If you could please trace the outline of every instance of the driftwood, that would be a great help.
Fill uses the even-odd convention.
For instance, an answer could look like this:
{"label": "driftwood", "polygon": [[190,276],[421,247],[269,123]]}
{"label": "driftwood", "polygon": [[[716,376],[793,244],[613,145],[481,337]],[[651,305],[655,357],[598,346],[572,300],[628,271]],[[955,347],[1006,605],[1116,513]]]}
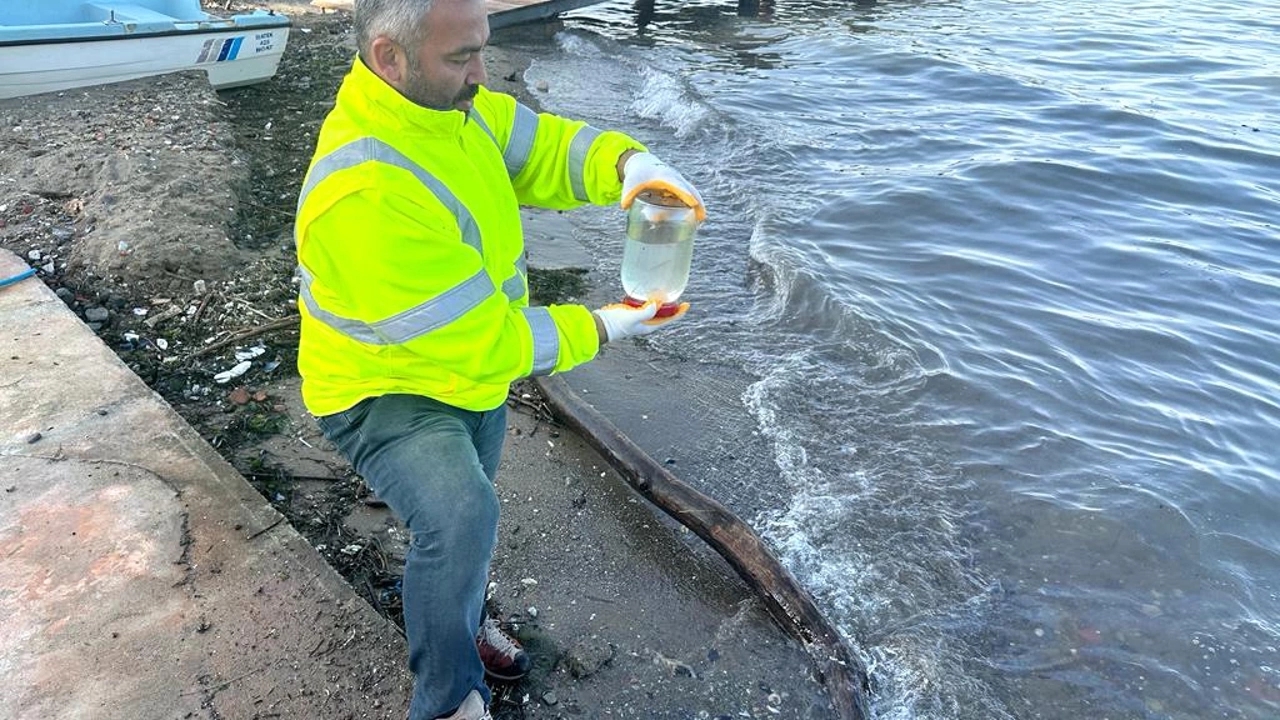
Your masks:
{"label": "driftwood", "polygon": [[541,376],[536,383],[554,411],[566,425],[580,434],[638,492],[703,539],[733,566],[746,583],[758,594],[773,617],[784,630],[800,642],[809,655],[841,720],[867,720],[870,685],[865,668],[811,598],[750,527],[717,501],[682,482],[654,460],[572,390],[562,378]]}

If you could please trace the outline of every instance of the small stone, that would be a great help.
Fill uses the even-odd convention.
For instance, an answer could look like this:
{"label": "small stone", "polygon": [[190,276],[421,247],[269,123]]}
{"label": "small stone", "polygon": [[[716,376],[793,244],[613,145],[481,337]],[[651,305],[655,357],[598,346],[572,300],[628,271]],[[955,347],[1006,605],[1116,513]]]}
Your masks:
{"label": "small stone", "polygon": [[547,81],[543,80],[539,80],[536,85],[538,92],[547,92],[549,88]]}
{"label": "small stone", "polygon": [[43,437],[42,433],[38,432],[35,432],[27,437],[26,442],[29,444],[33,444],[40,441]]}
{"label": "small stone", "polygon": [[203,295],[206,293],[207,289],[206,281],[202,279],[194,280],[194,290],[197,295]]}
{"label": "small stone", "polygon": [[581,641],[573,646],[565,653],[564,658],[565,666],[573,678],[580,679],[593,675],[613,660],[616,650],[614,646],[595,638]]}
{"label": "small stone", "polygon": [[34,261],[38,261],[41,259],[42,255],[39,250],[34,249],[28,252],[28,258]]}
{"label": "small stone", "polygon": [[85,309],[85,318],[87,322],[94,323],[104,323],[109,319],[110,315],[109,311],[103,307],[96,306]]}
{"label": "small stone", "polygon": [[558,703],[558,699],[554,691],[548,691],[543,694],[542,699],[543,703],[549,706],[554,706]]}
{"label": "small stone", "polygon": [[250,399],[250,395],[245,387],[241,386],[234,389],[228,395],[228,400],[235,405],[244,405],[248,403]]}
{"label": "small stone", "polygon": [[74,293],[66,287],[59,287],[55,292],[56,296],[66,303],[70,303],[74,301]]}

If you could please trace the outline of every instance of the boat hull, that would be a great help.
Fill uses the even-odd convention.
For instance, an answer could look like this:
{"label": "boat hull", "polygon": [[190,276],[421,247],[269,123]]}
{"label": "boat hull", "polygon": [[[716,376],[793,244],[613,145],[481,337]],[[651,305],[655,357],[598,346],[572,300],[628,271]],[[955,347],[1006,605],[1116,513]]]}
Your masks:
{"label": "boat hull", "polygon": [[287,21],[275,26],[235,27],[229,23],[224,27],[206,27],[190,30],[168,30],[124,36],[6,43],[0,38],[0,99],[54,92],[88,86],[120,82],[186,70],[204,70],[212,86],[218,90],[254,84],[271,78],[276,72],[287,42],[289,27]]}

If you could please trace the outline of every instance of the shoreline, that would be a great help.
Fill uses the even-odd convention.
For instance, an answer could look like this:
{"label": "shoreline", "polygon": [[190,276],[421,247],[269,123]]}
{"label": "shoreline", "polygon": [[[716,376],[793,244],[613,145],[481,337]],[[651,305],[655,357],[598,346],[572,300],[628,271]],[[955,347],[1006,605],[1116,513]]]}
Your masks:
{"label": "shoreline", "polygon": [[[0,152],[0,243],[39,267],[54,264],[42,277],[152,388],[157,390],[351,581],[353,568],[396,560],[397,524],[384,509],[365,505],[360,483],[325,444],[298,401],[289,330],[262,334],[205,354],[202,349],[289,316],[293,299],[291,245],[284,217],[307,159],[284,145],[301,143],[320,123],[315,110],[328,102],[350,48],[342,13],[314,14],[300,4],[280,75],[265,85],[218,96],[195,73],[64,94],[37,102],[0,103],[12,149]],[[824,690],[813,680],[805,653],[781,632],[730,567],[696,538],[636,495],[579,438],[554,426],[538,409],[536,397],[516,392],[498,486],[503,512],[493,568],[493,604],[535,657],[530,678],[496,692],[495,717],[830,717]],[[532,54],[500,44],[513,32],[504,30],[487,53],[491,89],[509,92],[536,109],[536,98],[521,81]],[[249,373],[224,386],[211,376],[234,365],[235,346],[264,348]],[[566,219],[548,212],[529,221],[528,232],[543,240],[571,237]],[[363,594],[386,618],[384,587]],[[571,268],[586,252],[558,243]],[[385,717],[400,717],[404,709],[386,708]]]}

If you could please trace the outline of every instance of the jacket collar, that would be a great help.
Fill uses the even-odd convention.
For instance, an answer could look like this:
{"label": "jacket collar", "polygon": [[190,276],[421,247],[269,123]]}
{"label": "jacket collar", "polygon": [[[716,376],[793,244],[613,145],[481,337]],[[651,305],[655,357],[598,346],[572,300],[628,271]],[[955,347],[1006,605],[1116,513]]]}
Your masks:
{"label": "jacket collar", "polygon": [[357,55],[351,71],[344,80],[338,94],[339,105],[360,108],[360,112],[380,126],[390,131],[423,132],[432,134],[455,135],[460,133],[467,118],[463,113],[457,110],[440,111],[423,107],[409,101],[394,88],[368,68]]}

